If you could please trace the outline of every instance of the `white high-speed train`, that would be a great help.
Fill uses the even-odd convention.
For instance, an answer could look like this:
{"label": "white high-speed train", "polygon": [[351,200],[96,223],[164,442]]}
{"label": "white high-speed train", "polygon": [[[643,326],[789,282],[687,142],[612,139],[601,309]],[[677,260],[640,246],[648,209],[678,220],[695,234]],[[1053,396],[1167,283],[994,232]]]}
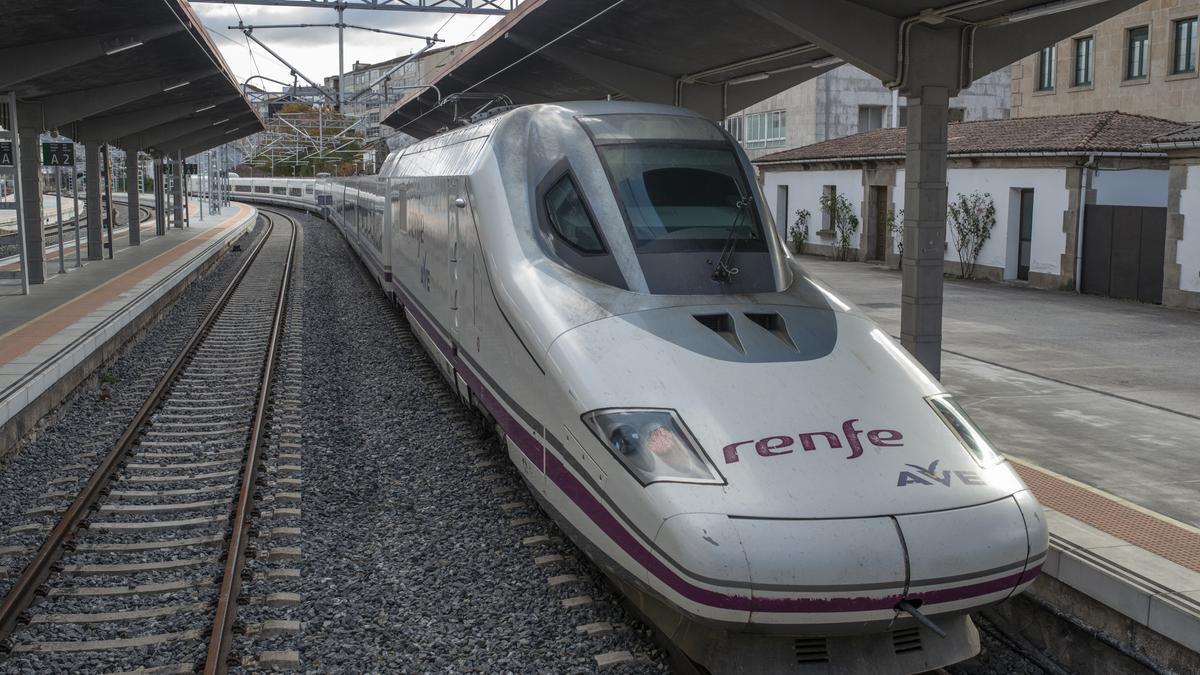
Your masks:
{"label": "white high-speed train", "polygon": [[415,331],[463,398],[494,419],[522,476],[561,526],[693,663],[710,672],[912,673],[956,662],[978,653],[978,636],[968,614],[1021,593],[1037,576],[1049,545],[1043,512],[1027,488],[942,386],[868,318],[798,266],[779,239],[745,154],[718,126],[686,110],[649,104],[590,102],[523,106],[415,144],[389,157],[379,177],[319,180],[314,194],[292,200],[319,203],[409,318]]}

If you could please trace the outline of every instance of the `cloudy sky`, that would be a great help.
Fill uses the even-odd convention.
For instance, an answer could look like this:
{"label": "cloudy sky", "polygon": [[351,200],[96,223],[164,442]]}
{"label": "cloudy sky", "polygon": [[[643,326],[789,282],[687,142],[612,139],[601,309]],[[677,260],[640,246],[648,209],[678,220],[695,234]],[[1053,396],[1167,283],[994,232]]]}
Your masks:
{"label": "cloudy sky", "polygon": [[[192,6],[204,23],[224,57],[241,82],[257,74],[291,83],[290,70],[239,31],[227,27],[237,25],[240,18],[246,25],[335,23],[336,14],[334,10],[246,5],[196,3]],[[431,35],[435,32],[450,45],[478,37],[491,27],[500,17],[417,12],[349,10],[345,14],[345,23],[421,35]],[[324,77],[337,74],[337,30],[333,28],[286,28],[255,30],[254,35],[316,82],[321,83]],[[345,29],[345,67],[348,72],[355,60],[372,63],[411,53],[423,45],[425,41],[359,30]]]}

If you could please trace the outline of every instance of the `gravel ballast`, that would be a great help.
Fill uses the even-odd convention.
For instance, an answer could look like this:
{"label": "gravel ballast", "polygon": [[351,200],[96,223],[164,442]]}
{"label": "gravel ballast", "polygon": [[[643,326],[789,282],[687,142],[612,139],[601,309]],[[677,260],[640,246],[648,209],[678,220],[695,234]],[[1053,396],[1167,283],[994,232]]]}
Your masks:
{"label": "gravel ballast", "polygon": [[[665,670],[664,660],[643,626],[628,615],[594,569],[537,508],[494,437],[481,435],[437,378],[424,353],[370,281],[358,272],[353,254],[333,227],[305,218],[303,449],[303,602],[301,606],[303,667],[310,671],[563,673],[595,670],[597,654],[625,650],[639,659],[605,672],[653,672]],[[601,622],[615,624],[615,630],[588,636],[577,633],[577,626]],[[534,558],[552,553],[564,556],[563,562],[539,567]],[[550,577],[572,574],[581,580],[551,587]],[[552,535],[551,542],[526,545],[521,540],[540,534]],[[588,595],[592,602],[567,608],[564,599]]]}

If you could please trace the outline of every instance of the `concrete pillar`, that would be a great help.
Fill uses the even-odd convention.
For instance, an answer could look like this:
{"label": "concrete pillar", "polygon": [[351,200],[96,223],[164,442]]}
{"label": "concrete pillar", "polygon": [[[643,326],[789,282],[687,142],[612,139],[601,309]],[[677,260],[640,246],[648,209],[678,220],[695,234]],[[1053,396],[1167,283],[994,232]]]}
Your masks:
{"label": "concrete pillar", "polygon": [[17,103],[17,137],[21,146],[20,160],[21,166],[21,195],[24,225],[28,284],[44,284],[46,279],[45,244],[43,223],[42,192],[40,183],[41,165],[40,133],[39,122],[42,118],[41,110],[33,106]]}
{"label": "concrete pillar", "polygon": [[136,148],[126,148],[126,187],[128,203],[128,240],[130,246],[136,246],[141,244],[139,200],[139,191],[140,187],[139,176],[139,165],[137,159],[138,152]]}
{"label": "concrete pillar", "polygon": [[173,223],[175,228],[182,228],[184,215],[183,208],[183,196],[182,191],[184,167],[178,153],[176,153],[176,157],[172,160],[173,166],[172,180],[173,192],[173,206],[174,216]]}
{"label": "concrete pillar", "polygon": [[906,150],[904,248],[903,256],[901,338],[903,346],[934,376],[940,378],[944,256],[946,237],[947,195],[947,153],[949,88],[940,86],[924,86],[908,96],[908,121]]}
{"label": "concrete pillar", "polygon": [[100,166],[100,152],[99,143],[89,140],[85,145],[86,201],[87,257],[88,261],[103,260],[103,243],[101,189],[102,178]]}

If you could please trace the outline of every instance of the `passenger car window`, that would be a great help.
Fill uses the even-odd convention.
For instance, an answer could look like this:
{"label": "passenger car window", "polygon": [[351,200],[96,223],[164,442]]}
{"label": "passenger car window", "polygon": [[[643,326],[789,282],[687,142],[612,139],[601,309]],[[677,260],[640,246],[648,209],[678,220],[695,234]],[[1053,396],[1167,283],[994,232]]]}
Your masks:
{"label": "passenger car window", "polygon": [[555,233],[578,250],[585,253],[603,253],[605,250],[589,214],[570,176],[565,174],[545,193],[545,204],[548,216]]}

